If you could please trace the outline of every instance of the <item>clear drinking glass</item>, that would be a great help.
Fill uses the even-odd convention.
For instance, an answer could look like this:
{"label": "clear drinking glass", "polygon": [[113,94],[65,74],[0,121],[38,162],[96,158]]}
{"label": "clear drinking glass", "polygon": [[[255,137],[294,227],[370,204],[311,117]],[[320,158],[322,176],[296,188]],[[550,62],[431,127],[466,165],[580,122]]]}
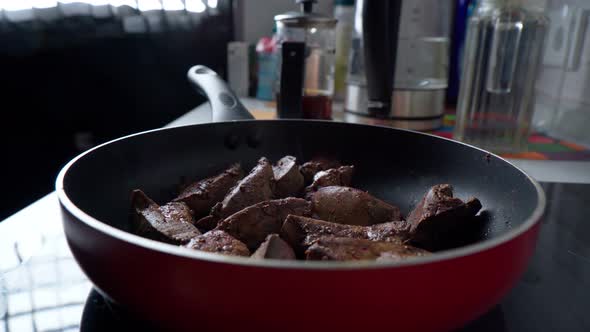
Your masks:
{"label": "clear drinking glass", "polygon": [[545,35],[550,21],[543,13],[542,0],[482,0],[469,22],[463,58],[463,70],[458,105],[455,131],[454,135],[456,139],[496,152],[517,152],[525,150],[534,108],[534,84],[541,60]]}

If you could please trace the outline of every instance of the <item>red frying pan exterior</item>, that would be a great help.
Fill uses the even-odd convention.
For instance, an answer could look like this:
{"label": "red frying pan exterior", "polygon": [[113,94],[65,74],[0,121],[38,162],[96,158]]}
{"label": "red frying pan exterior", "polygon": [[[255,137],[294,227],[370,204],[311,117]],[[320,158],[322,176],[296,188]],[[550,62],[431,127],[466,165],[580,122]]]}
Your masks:
{"label": "red frying pan exterior", "polygon": [[[116,140],[82,154],[64,167],[56,182],[67,240],[79,265],[102,294],[163,330],[204,331],[448,331],[464,325],[496,304],[522,274],[533,252],[545,203],[543,192],[531,178],[500,158],[473,147],[428,135],[388,128],[316,121],[251,121],[249,114],[218,76],[206,67],[198,66],[189,70],[189,79],[208,95],[213,109],[213,119],[224,123],[189,126],[143,133]],[[275,160],[290,152],[302,160],[327,153],[336,153],[339,160],[356,165],[355,185],[408,209],[432,184],[451,183],[457,186],[459,196],[475,195],[481,199],[491,223],[484,239],[475,244],[401,262],[317,262],[252,260],[201,252],[145,239],[124,231],[129,207],[125,195],[137,187],[155,194],[160,202],[171,198],[162,185],[172,183],[181,175],[200,176],[237,160],[250,165],[261,155]],[[231,122],[236,116],[246,121]]]}
{"label": "red frying pan exterior", "polygon": [[499,245],[471,254],[427,263],[393,267],[343,270],[273,268],[221,263],[172,255],[136,245],[102,232],[77,219],[61,205],[66,235],[71,249],[80,266],[102,293],[129,308],[140,317],[147,318],[162,329],[189,331],[233,331],[246,330],[271,331],[450,331],[477,317],[496,304],[522,274],[528,260],[533,252],[539,228],[538,222],[521,234]]}

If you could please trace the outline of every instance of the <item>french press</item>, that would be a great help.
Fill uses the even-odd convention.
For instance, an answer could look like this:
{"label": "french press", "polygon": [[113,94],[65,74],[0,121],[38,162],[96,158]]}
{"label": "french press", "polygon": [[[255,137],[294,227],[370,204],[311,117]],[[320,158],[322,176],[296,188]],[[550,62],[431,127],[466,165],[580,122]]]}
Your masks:
{"label": "french press", "polygon": [[300,11],[286,13],[275,16],[276,28],[276,34],[278,42],[277,53],[279,74],[275,84],[275,91],[277,99],[277,109],[279,117],[286,118],[300,118],[331,119],[332,109],[332,100],[334,92],[335,36],[336,19],[313,12],[313,4],[318,1],[312,0],[297,0],[296,3],[300,5]]}

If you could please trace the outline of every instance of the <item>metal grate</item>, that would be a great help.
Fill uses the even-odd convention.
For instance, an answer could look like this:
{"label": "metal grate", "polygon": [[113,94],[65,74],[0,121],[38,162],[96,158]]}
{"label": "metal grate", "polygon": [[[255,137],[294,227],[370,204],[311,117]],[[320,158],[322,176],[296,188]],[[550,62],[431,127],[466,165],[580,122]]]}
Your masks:
{"label": "metal grate", "polygon": [[[28,261],[17,268],[5,274],[0,281],[0,332],[21,332],[78,331],[85,300],[91,288],[91,284],[84,275],[76,264],[68,248],[63,234],[57,234],[45,238],[43,247]],[[3,318],[1,307],[5,309]]]}

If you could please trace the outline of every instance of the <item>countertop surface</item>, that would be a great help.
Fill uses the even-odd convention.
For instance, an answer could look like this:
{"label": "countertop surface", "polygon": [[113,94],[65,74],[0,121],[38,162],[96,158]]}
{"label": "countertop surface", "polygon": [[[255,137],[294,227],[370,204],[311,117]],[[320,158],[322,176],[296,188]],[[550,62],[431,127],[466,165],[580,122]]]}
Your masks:
{"label": "countertop surface", "polygon": [[[582,162],[528,161],[510,160],[542,182],[562,182],[558,183],[542,183],[548,198],[548,207],[541,231],[538,247],[529,267],[522,279],[504,300],[490,312],[468,326],[465,331],[590,331],[590,316],[586,314],[590,305],[590,224],[586,219],[590,212],[590,163]],[[56,194],[52,193],[0,223],[0,271],[5,272],[0,277],[0,331],[103,331],[129,323],[132,319],[114,314],[95,291],[91,293],[91,284],[77,266],[67,246],[61,226],[59,207]],[[210,119],[206,103],[167,125],[171,127],[206,122]],[[246,101],[248,108],[257,101]]]}
{"label": "countertop surface", "polygon": [[[590,183],[590,162],[584,161],[558,161],[538,160],[516,159],[507,159],[512,163],[525,171],[538,181],[543,182],[582,183]],[[204,103],[168,124],[167,127],[174,127],[207,122],[211,121],[211,110],[208,103]],[[243,98],[242,103],[250,110],[268,109],[266,103],[255,99]],[[335,121],[342,121],[343,117],[337,106],[334,109],[334,117]],[[268,116],[264,116],[264,118],[272,118],[272,113]]]}

